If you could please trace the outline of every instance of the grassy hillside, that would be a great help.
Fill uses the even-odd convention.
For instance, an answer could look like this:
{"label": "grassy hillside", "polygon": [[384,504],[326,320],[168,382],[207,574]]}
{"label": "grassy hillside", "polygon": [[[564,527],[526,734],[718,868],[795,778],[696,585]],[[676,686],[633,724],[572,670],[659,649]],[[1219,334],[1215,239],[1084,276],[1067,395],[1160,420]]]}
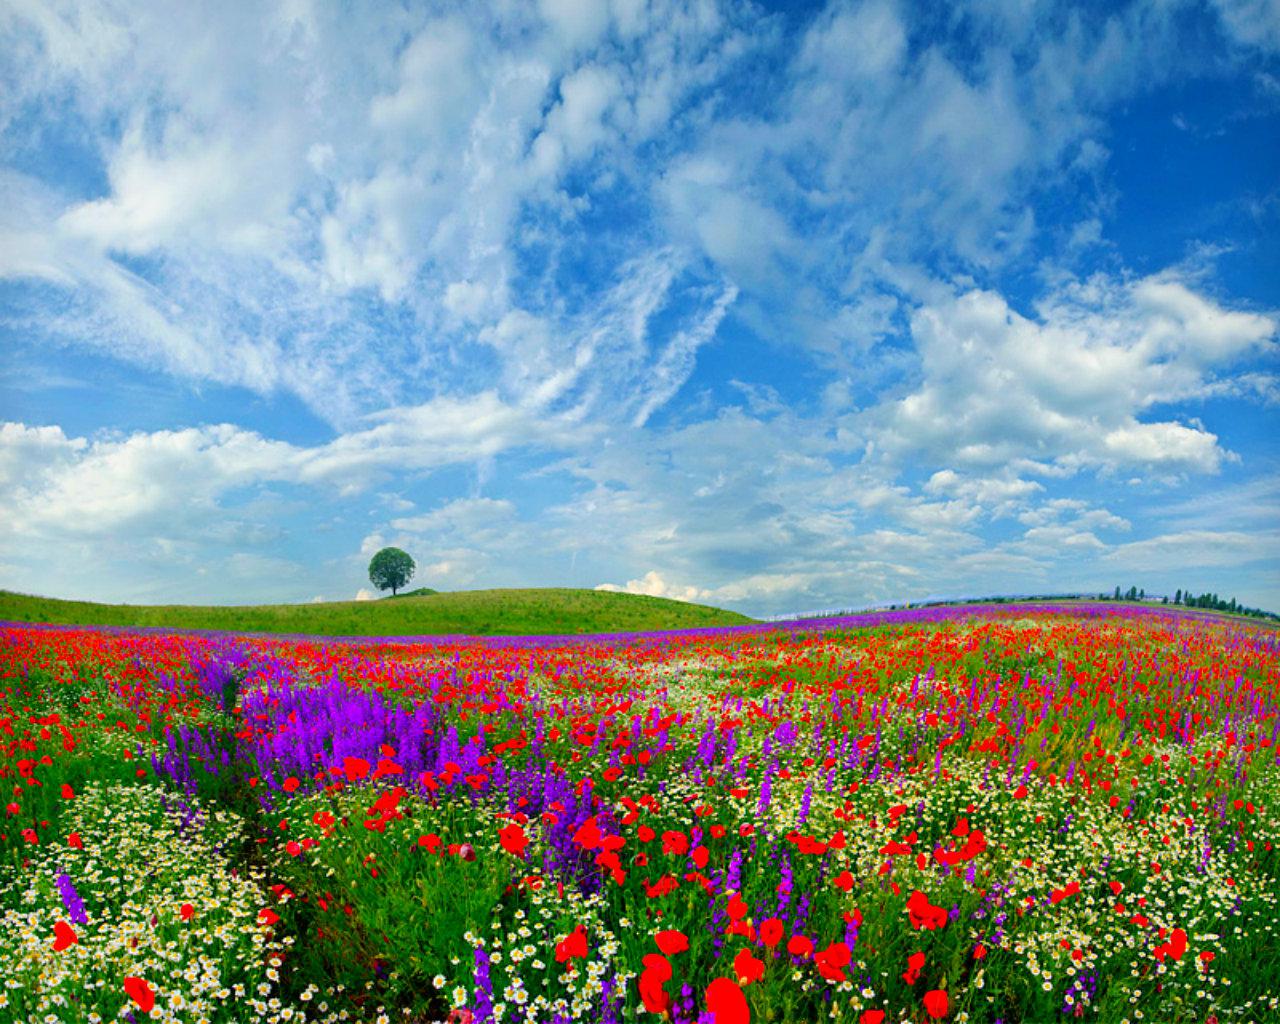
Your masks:
{"label": "grassy hillside", "polygon": [[549,588],[470,591],[399,597],[395,600],[252,606],[114,605],[36,597],[0,591],[0,621],[132,626],[327,635],[367,635],[376,636],[448,634],[495,635],[564,634],[676,629],[743,624],[754,620],[727,610],[652,597],[588,590]]}

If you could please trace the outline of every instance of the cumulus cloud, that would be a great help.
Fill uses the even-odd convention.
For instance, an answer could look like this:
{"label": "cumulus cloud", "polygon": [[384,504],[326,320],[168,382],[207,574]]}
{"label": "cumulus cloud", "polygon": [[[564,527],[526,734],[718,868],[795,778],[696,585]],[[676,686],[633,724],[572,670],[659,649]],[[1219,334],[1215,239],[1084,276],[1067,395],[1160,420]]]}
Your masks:
{"label": "cumulus cloud", "polygon": [[689,602],[694,602],[706,598],[709,592],[692,585],[672,585],[657,570],[650,570],[642,578],[629,580],[623,585],[604,583],[598,584],[594,589],[602,591],[626,593],[665,598]]}
{"label": "cumulus cloud", "polygon": [[[1221,375],[1229,376],[1243,356],[1274,350],[1277,320],[1262,314],[1225,309],[1167,273],[1126,284],[1100,276],[1059,289],[1039,304],[1036,318],[1020,315],[999,293],[969,289],[920,304],[910,321],[919,361],[919,384],[902,397],[871,411],[865,420],[880,445],[890,452],[925,451],[935,459],[977,473],[1021,461],[1027,471],[1039,464],[1070,471],[1086,466],[1214,473],[1230,454],[1219,445],[1217,436],[1195,421],[1139,420],[1156,406],[1204,395]],[[934,490],[955,486],[949,469],[933,482]]]}

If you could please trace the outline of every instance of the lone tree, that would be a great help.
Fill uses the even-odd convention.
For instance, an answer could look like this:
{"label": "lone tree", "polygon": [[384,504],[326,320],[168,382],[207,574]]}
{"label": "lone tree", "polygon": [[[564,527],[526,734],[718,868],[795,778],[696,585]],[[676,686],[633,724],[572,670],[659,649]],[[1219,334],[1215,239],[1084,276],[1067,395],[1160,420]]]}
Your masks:
{"label": "lone tree", "polygon": [[376,553],[369,564],[369,577],[374,586],[381,590],[392,589],[394,597],[400,587],[405,586],[412,577],[416,567],[413,558],[403,550],[393,547],[387,547]]}

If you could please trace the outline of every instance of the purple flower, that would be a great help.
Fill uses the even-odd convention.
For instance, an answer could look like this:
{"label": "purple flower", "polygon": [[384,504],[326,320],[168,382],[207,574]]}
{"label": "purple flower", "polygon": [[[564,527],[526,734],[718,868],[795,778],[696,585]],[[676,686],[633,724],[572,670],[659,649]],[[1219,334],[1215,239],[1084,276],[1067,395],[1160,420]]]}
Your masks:
{"label": "purple flower", "polygon": [[65,871],[56,876],[56,886],[72,923],[87,924],[88,920],[83,900],[79,895],[70,877]]}

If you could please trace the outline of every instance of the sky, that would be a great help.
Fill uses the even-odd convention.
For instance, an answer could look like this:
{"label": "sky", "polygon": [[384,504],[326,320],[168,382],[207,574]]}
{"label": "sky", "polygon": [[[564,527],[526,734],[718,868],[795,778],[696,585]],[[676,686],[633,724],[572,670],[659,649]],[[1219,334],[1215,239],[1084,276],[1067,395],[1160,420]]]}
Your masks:
{"label": "sky", "polygon": [[958,5],[877,1],[804,5],[641,0],[368,4],[2,0],[0,17],[0,587],[48,596],[148,603],[252,603],[368,597],[367,562],[385,544],[407,549],[419,566],[413,584],[445,590],[514,586],[602,587],[704,602],[767,616],[971,595],[1184,588],[1280,610],[1280,4],[1275,0],[1093,4],[987,0]]}

